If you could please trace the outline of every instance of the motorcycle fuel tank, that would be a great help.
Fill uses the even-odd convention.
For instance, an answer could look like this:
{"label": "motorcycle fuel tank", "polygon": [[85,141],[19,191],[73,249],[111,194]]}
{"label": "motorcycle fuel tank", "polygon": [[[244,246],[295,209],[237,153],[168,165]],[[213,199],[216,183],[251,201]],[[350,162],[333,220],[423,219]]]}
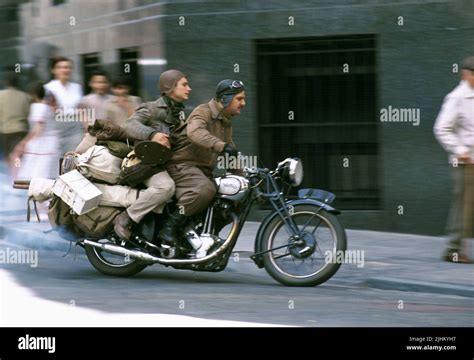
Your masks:
{"label": "motorcycle fuel tank", "polygon": [[228,175],[224,177],[219,177],[214,179],[216,183],[218,188],[218,192],[219,196],[226,199],[233,200],[237,201],[243,198],[248,189],[248,185],[249,181],[245,178],[240,176],[234,175]]}

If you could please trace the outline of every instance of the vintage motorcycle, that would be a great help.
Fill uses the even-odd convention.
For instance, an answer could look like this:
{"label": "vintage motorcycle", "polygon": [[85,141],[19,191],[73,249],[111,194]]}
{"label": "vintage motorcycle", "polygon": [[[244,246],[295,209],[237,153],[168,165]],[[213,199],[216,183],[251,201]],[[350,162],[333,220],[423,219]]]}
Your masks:
{"label": "vintage motorcycle", "polygon": [[302,189],[298,191],[297,199],[288,200],[285,196],[283,190],[300,185],[303,179],[303,168],[301,160],[294,158],[288,158],[278,164],[275,170],[263,168],[244,168],[244,176],[226,175],[214,179],[218,188],[217,195],[208,209],[198,216],[191,218],[174,247],[162,246],[157,235],[167,215],[173,211],[173,203],[167,205],[163,214],[150,213],[132,229],[132,237],[128,240],[122,240],[113,232],[99,239],[90,237],[80,238],[77,244],[83,247],[90,262],[101,273],[116,276],[131,276],[156,263],[178,269],[217,272],[225,269],[252,206],[256,202],[270,204],[272,210],[261,223],[255,237],[254,253],[250,257],[259,268],[263,267],[276,281],[289,286],[314,286],[325,282],[335,274],[341,264],[330,260],[346,250],[346,233],[336,216],[340,212],[329,205],[335,198],[334,194],[318,189]]}

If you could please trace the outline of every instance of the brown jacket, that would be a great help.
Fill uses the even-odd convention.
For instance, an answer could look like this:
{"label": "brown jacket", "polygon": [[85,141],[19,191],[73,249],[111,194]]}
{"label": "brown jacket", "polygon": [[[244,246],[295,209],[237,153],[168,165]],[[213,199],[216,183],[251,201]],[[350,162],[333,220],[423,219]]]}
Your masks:
{"label": "brown jacket", "polygon": [[169,164],[187,163],[198,167],[206,173],[206,175],[211,176],[213,170],[216,165],[218,156],[223,150],[226,143],[234,146],[232,138],[232,127],[230,118],[222,112],[223,106],[213,99],[206,104],[202,104],[195,108],[186,121],[181,124],[171,136],[171,141],[173,153]]}

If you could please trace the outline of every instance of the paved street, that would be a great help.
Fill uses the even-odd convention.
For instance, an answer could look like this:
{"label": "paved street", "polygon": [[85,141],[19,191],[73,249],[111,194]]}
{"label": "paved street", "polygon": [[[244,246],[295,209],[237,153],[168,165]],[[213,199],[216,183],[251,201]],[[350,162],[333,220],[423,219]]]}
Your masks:
{"label": "paved street", "polygon": [[[169,269],[156,264],[131,279],[107,277],[97,272],[88,262],[82,249],[78,248],[75,260],[73,251],[63,258],[70,244],[51,233],[43,234],[49,224],[25,223],[26,199],[24,192],[12,192],[4,185],[0,221],[0,252],[15,249],[38,249],[38,267],[31,267],[26,264],[0,264],[1,270],[20,288],[31,290],[35,299],[51,301],[59,306],[73,304],[79,309],[98,311],[107,314],[126,314],[137,317],[147,314],[183,315],[198,319],[234,321],[258,324],[301,326],[399,326],[403,327],[424,326],[474,326],[474,265],[444,263],[440,259],[444,238],[352,230],[347,230],[349,249],[364,251],[364,265],[359,267],[355,264],[344,264],[336,275],[325,284],[312,288],[288,288],[277,283],[262,269],[258,269],[248,257],[250,253],[258,223],[247,223],[235,250],[239,255],[239,262],[231,260],[227,269],[220,273],[199,273]],[[15,322],[15,313],[23,310],[9,306],[2,309],[10,325]],[[91,321],[88,326],[107,326],[107,323]],[[158,322],[150,326],[164,325]],[[2,288],[2,294],[9,290]],[[175,324],[183,325],[186,321]]]}

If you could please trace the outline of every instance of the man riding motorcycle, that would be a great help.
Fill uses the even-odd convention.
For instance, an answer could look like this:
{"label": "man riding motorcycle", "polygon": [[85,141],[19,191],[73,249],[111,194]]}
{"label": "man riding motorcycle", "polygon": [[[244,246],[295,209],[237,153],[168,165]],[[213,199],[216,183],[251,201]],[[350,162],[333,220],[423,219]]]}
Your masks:
{"label": "man riding motorcycle", "polygon": [[245,95],[244,86],[241,81],[227,79],[218,83],[216,90],[216,96],[207,103],[200,105],[193,110],[186,122],[181,123],[179,127],[171,136],[172,149],[173,153],[170,160],[165,167],[175,183],[177,203],[177,208],[169,217],[159,234],[163,246],[175,246],[178,231],[182,229],[189,217],[201,212],[209,206],[216,193],[216,186],[212,178],[212,173],[217,161],[218,154],[226,153],[237,158],[238,154],[232,139],[232,128],[231,119],[236,115],[240,114],[241,109],[245,106]]}
{"label": "man riding motorcycle", "polygon": [[[138,140],[152,140],[170,149],[169,136],[174,134],[180,121],[180,115],[183,114],[184,107],[183,103],[188,100],[191,89],[185,75],[177,70],[169,70],[162,73],[159,80],[159,85],[161,97],[155,101],[142,104],[125,123],[125,131],[127,136]],[[134,223],[139,223],[145,215],[160,205],[165,203],[174,196],[175,184],[165,169],[159,168],[158,172],[143,182],[148,187],[143,194],[128,208],[114,219],[114,231],[123,239],[129,239],[132,234],[130,230]]]}
{"label": "man riding motorcycle", "polygon": [[[284,195],[290,187],[299,187],[303,180],[303,162],[296,157],[286,158],[273,170],[267,168],[247,167],[241,176],[227,174],[211,180],[214,165],[224,159],[229,162],[222,167],[232,168],[239,155],[233,144],[230,119],[245,106],[245,92],[241,81],[225,80],[218,84],[215,99],[196,108],[188,119],[176,125],[171,110],[171,121],[164,121],[170,132],[174,153],[169,161],[170,150],[156,142],[148,141],[137,143],[134,150],[142,160],[139,149],[142,144],[148,146],[152,158],[158,158],[155,153],[168,152],[161,160],[147,164],[164,164],[176,183],[177,211],[174,203],[167,205],[163,215],[148,216],[133,228],[133,238],[123,242],[111,231],[107,219],[86,214],[84,219],[70,212],[70,207],[52,194],[51,185],[38,187],[41,181],[31,188],[35,200],[53,199],[55,204],[48,215],[53,226],[59,229],[78,230],[74,239],[77,245],[83,247],[91,264],[102,273],[115,276],[132,276],[154,263],[185,270],[218,272],[225,269],[251,208],[256,201],[269,203],[273,209],[260,224],[255,237],[254,254],[250,257],[259,268],[264,267],[274,279],[285,285],[296,286],[316,286],[330,279],[342,264],[338,261],[326,261],[328,251],[335,258],[336,254],[343,254],[347,247],[346,231],[336,217],[339,211],[330,205],[336,196],[324,190],[311,188],[298,190],[297,198],[291,199]],[[140,137],[144,139],[152,138],[161,144],[167,144],[166,129],[156,119],[157,106],[143,109],[138,130],[151,131],[147,128],[152,124],[151,134]],[[15,188],[26,189],[31,185],[22,179],[14,183]],[[228,232],[220,231],[225,224],[231,224]],[[153,211],[158,204],[154,201],[149,206]],[[176,81],[172,80],[169,90],[176,86]],[[188,94],[189,85],[181,84]],[[160,195],[168,200],[172,194]],[[129,218],[130,207],[123,216]],[[223,152],[226,156],[218,157]]]}

